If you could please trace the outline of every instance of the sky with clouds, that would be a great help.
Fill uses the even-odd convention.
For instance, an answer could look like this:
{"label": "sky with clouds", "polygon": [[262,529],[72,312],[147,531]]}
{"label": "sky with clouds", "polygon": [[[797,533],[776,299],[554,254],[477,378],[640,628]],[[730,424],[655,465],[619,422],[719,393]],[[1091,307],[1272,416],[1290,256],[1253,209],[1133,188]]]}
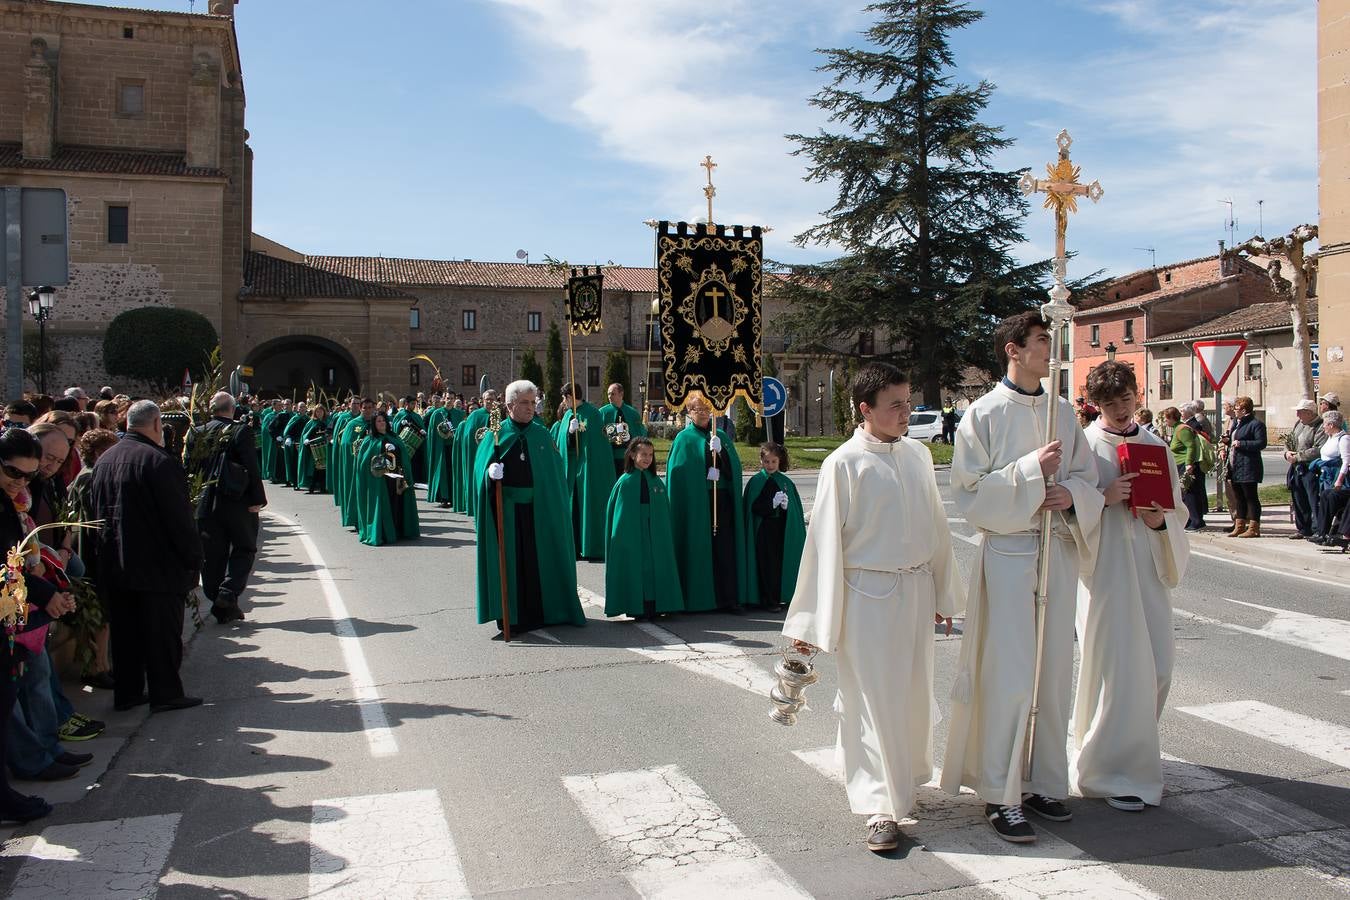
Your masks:
{"label": "sky with clouds", "polygon": [[[716,216],[720,222],[770,225],[767,254],[780,261],[811,261],[832,255],[831,247],[797,247],[790,241],[833,202],[830,187],[803,183],[804,163],[784,134],[816,130],[822,117],[806,100],[822,85],[817,48],[859,45],[869,20],[860,3],[835,0],[250,0],[236,7],[255,168],[254,225],[257,232],[308,253],[514,260],[517,249],[581,263],[651,264],[653,238],[643,219],[695,219],[705,215],[700,162],[707,153],[718,162]],[[984,0],[985,19],[953,37],[959,80],[989,79],[997,88],[984,118],[1017,142],[998,161],[1003,168],[1042,167],[1054,156],[1054,134],[1068,127],[1085,180],[1099,179],[1107,192],[1099,206],[1083,205],[1070,229],[1071,270],[1123,273],[1150,265],[1149,246],[1160,264],[1215,253],[1232,199],[1239,239],[1316,220],[1315,2],[1306,0]],[[1036,205],[1017,255],[1028,261],[1049,255],[1051,219]],[[128,5],[186,11],[189,0],[138,0]]]}

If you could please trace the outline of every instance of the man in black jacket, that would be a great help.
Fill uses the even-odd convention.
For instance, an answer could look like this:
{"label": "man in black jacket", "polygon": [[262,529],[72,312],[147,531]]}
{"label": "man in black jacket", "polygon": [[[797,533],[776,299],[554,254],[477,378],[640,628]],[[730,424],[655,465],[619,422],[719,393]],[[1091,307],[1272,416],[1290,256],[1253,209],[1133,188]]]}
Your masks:
{"label": "man in black jacket", "polygon": [[210,401],[211,420],[194,431],[190,456],[213,482],[206,489],[196,511],[204,556],[202,575],[203,592],[212,603],[212,613],[220,624],[246,618],[238,603],[255,562],[259,524],[258,513],[267,502],[253,431],[245,421],[235,421],[235,400],[228,392],[220,391]]}
{"label": "man in black jacket", "polygon": [[186,476],[179,462],[162,448],[163,428],[159,407],[150,400],[134,402],[128,411],[126,437],[100,457],[90,490],[95,517],[104,522],[98,538],[99,589],[107,594],[111,628],[115,708],[123,711],[148,702],[153,713],[199,706],[201,698],[185,696],[179,673],[186,596],[196,587],[202,564],[202,549],[187,490]]}

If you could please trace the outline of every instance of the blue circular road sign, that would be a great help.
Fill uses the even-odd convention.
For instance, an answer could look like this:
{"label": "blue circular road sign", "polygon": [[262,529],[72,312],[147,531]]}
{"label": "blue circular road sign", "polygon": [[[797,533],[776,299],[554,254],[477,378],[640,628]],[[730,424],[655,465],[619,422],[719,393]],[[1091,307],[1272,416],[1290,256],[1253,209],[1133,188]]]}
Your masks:
{"label": "blue circular road sign", "polygon": [[762,378],[763,392],[763,416],[772,417],[783,411],[786,405],[786,392],[785,387],[781,381],[774,377],[766,376]]}

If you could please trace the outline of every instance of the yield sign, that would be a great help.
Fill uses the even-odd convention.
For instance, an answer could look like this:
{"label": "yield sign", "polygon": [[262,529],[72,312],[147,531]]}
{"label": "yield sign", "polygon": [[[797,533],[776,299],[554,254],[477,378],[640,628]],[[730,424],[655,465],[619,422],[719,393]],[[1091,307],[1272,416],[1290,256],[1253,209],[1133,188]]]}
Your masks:
{"label": "yield sign", "polygon": [[1238,339],[1228,340],[1198,341],[1192,347],[1199,361],[1205,376],[1216,391],[1220,391],[1247,346],[1247,341]]}

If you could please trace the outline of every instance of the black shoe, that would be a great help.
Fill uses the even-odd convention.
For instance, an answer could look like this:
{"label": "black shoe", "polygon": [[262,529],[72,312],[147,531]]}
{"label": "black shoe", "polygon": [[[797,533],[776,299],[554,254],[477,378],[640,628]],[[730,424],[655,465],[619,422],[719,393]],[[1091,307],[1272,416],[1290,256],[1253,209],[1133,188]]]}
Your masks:
{"label": "black shoe", "polygon": [[30,780],[51,782],[73,778],[78,774],[78,768],[72,765],[67,765],[57,761],[52,761],[45,769],[33,776]]}
{"label": "black shoe", "polygon": [[1290,535],[1289,535],[1288,539],[1293,540],[1304,540],[1309,538],[1310,536],[1300,532],[1296,532]]}
{"label": "black shoe", "polygon": [[138,707],[149,703],[149,698],[143,695],[130,700],[115,701],[114,706],[115,711],[122,712],[131,710]]}
{"label": "black shoe", "polygon": [[235,603],[230,605],[213,605],[211,609],[211,613],[219,624],[223,625],[233,621],[242,621],[246,618],[243,612]]}
{"label": "black shoe", "polygon": [[1320,535],[1313,535],[1307,538],[1310,543],[1317,545],[1325,545],[1327,542],[1327,537]]}
{"label": "black shoe", "polygon": [[9,822],[23,824],[49,815],[53,810],[52,806],[40,797],[24,797],[22,801],[0,804],[0,822]]}
{"label": "black shoe", "polygon": [[1034,830],[1025,817],[1021,806],[1002,806],[994,804],[985,804],[985,816],[1001,838],[1012,843],[1033,843],[1037,840]]}
{"label": "black shoe", "polygon": [[202,705],[203,699],[199,697],[182,696],[178,698],[160,703],[152,704],[151,709],[151,713],[156,713],[186,709]]}
{"label": "black shoe", "polygon": [[1072,820],[1073,814],[1063,802],[1037,794],[1023,794],[1023,807],[1042,818],[1050,821],[1061,822]]}
{"label": "black shoe", "polygon": [[1133,812],[1140,812],[1144,810],[1146,805],[1139,796],[1118,796],[1106,798],[1106,803],[1117,810]]}
{"label": "black shoe", "polygon": [[79,768],[89,764],[93,761],[94,757],[93,753],[84,753],[64,752],[55,759],[58,763]]}
{"label": "black shoe", "polygon": [[900,839],[900,833],[898,825],[894,820],[884,819],[868,825],[869,832],[866,845],[869,850],[875,852],[882,852],[897,849]]}

